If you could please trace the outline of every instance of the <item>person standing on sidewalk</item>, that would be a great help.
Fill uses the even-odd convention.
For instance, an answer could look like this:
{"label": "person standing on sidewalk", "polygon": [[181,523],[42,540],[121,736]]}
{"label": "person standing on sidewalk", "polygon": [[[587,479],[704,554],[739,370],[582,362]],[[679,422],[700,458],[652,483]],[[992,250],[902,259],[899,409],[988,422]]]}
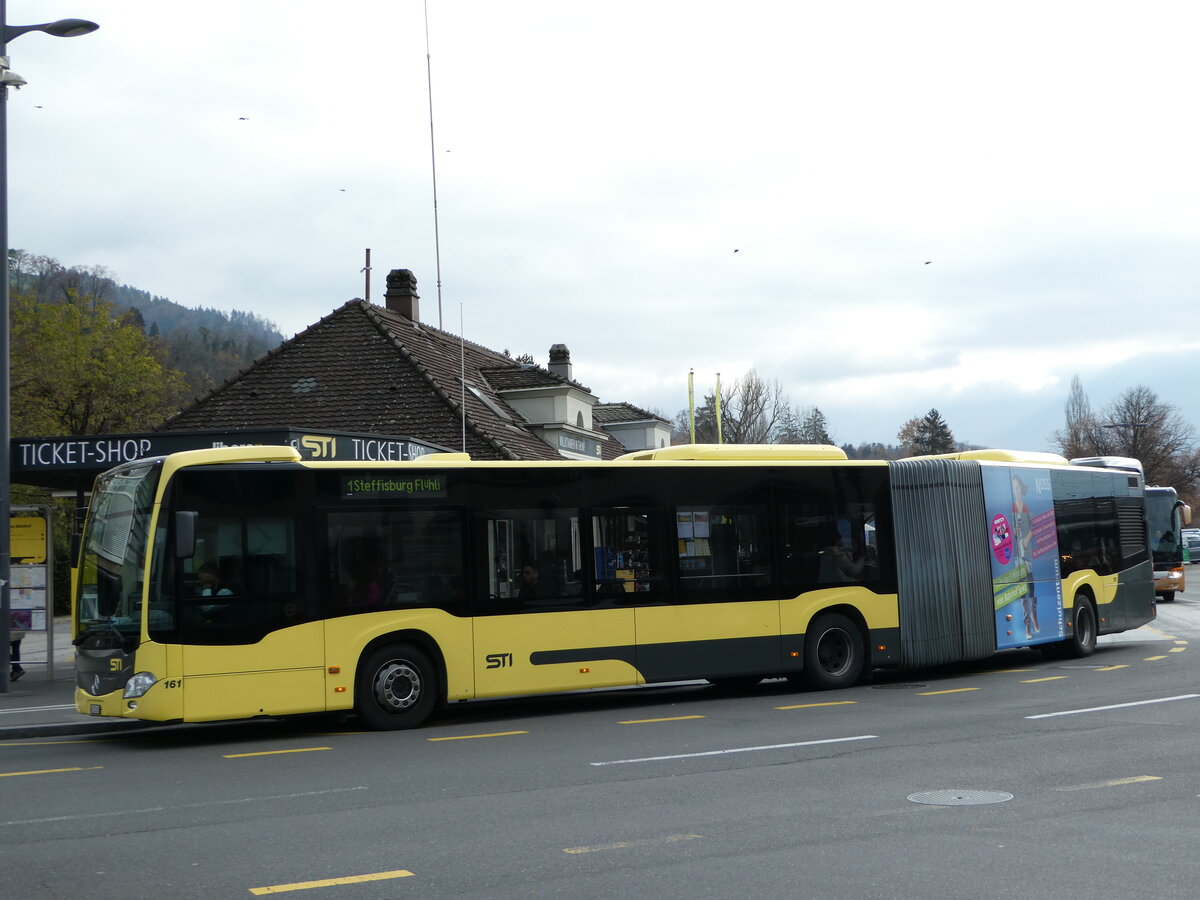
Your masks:
{"label": "person standing on sidewalk", "polygon": [[10,617],[10,659],[12,666],[10,677],[10,681],[14,681],[20,678],[26,672],[20,664],[20,645],[26,633],[22,625],[15,614]]}

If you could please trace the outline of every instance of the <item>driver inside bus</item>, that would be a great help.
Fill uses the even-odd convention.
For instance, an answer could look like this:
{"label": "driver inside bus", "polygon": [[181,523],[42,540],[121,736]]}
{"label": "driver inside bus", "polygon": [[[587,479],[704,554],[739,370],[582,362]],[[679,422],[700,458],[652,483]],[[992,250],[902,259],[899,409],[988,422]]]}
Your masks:
{"label": "driver inside bus", "polygon": [[[222,584],[220,570],[217,564],[211,560],[201,566],[197,572],[199,587],[199,597],[231,597],[233,592]],[[226,604],[219,604],[202,605],[198,607],[202,615],[208,616],[225,608]]]}

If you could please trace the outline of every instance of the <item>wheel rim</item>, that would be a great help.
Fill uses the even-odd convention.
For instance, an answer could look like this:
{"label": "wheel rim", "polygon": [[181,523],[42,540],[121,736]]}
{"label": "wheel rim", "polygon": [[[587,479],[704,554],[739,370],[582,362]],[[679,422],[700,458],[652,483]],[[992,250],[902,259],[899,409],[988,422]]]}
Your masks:
{"label": "wheel rim", "polygon": [[837,677],[845,674],[849,669],[853,660],[853,647],[849,634],[842,628],[832,628],[822,633],[818,641],[816,658],[821,670],[828,676]]}
{"label": "wheel rim", "polygon": [[386,663],[378,669],[373,680],[373,693],[379,707],[386,711],[395,713],[404,712],[419,703],[422,691],[421,675],[409,662],[402,660],[394,660]]}

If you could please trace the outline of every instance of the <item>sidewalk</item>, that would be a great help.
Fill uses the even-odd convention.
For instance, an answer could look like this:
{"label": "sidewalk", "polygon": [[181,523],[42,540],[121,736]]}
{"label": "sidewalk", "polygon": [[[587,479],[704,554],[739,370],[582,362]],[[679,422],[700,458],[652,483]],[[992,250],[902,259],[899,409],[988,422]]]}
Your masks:
{"label": "sidewalk", "polygon": [[75,734],[102,733],[145,727],[143,723],[111,718],[98,718],[76,713],[74,705],[74,649],[71,643],[70,620],[67,616],[54,619],[52,666],[47,663],[47,633],[30,631],[20,645],[21,665],[26,671],[20,679],[9,684],[7,693],[0,693],[0,741]]}

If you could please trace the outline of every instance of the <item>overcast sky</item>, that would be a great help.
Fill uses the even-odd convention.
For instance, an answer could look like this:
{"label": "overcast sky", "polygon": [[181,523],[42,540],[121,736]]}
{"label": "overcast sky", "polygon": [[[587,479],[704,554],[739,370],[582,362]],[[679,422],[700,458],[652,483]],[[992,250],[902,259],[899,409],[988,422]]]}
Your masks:
{"label": "overcast sky", "polygon": [[1199,4],[1188,2],[852,2],[848,0],[427,0],[435,146],[432,154],[423,0],[205,0],[8,0],[10,25],[81,16],[101,23],[97,33],[69,40],[28,33],[8,46],[13,67],[29,84],[9,97],[10,245],[72,265],[105,265],[118,280],[185,305],[256,311],[291,337],[364,290],[364,250],[372,249],[371,299],[381,303],[387,270],[408,267],[418,277],[423,321],[440,322],[431,161],[436,160],[443,328],[498,350],[532,354],[544,366],[552,343],[569,345],[576,378],[605,401],[624,401],[671,416],[687,406],[687,371],[696,370],[697,396],[752,369],[781,384],[793,403],[822,409],[838,442],[894,441],[903,421],[937,407],[959,440],[988,446],[1051,450],[1073,374],[1099,409],[1130,386],[1146,384],[1193,422],[1200,420],[1200,393],[1193,384],[1200,316]]}

